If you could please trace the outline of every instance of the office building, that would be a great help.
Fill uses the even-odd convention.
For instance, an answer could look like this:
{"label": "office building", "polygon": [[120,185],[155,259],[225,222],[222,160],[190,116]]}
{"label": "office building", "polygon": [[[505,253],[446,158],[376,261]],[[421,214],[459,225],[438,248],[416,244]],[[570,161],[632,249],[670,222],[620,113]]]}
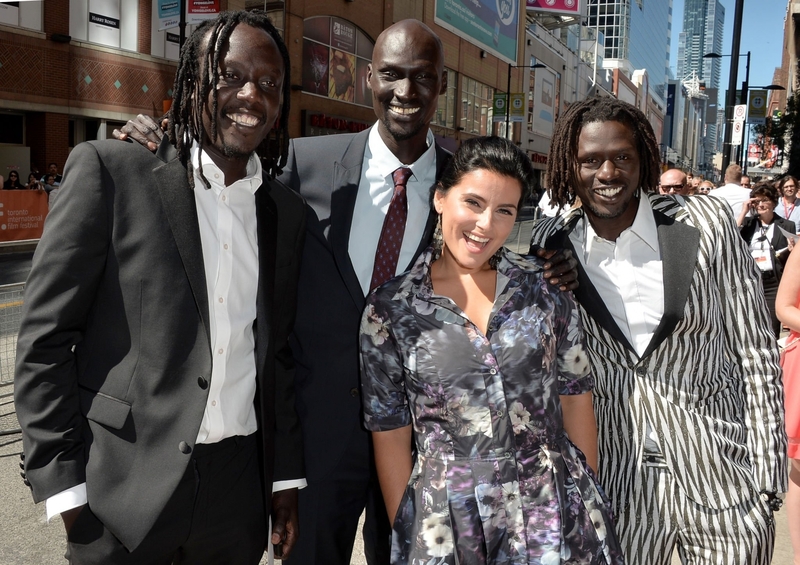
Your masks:
{"label": "office building", "polygon": [[603,66],[609,69],[620,69],[626,77],[632,78],[636,70],[647,70],[650,94],[659,99],[663,103],[666,99],[666,86],[669,75],[669,70],[672,0],[647,1],[641,0],[588,0],[588,26],[598,28],[605,38]]}

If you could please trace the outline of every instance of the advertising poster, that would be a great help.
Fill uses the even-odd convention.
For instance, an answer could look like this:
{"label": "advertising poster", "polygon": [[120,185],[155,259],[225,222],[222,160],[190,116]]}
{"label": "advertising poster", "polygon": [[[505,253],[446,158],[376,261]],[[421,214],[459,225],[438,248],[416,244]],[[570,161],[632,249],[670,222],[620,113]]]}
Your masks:
{"label": "advertising poster", "polygon": [[120,6],[118,0],[89,0],[88,40],[91,42],[113,47],[120,47]]}
{"label": "advertising poster", "polygon": [[159,31],[163,31],[169,29],[179,26],[180,20],[180,0],[158,0],[158,9]]}
{"label": "advertising poster", "polygon": [[530,11],[537,11],[557,13],[567,15],[575,15],[577,16],[582,14],[581,5],[583,0],[526,0],[526,8]]}
{"label": "advertising poster", "polygon": [[24,190],[2,190],[0,194],[0,242],[17,241],[33,239],[41,238],[45,218],[48,211],[48,196],[44,192]]}
{"label": "advertising poster", "polygon": [[556,100],[555,89],[556,82],[554,74],[547,69],[537,69],[535,75],[533,114],[533,132],[551,137],[553,132],[555,109],[554,105]]}
{"label": "advertising poster", "polygon": [[354,102],[355,68],[355,55],[338,50],[332,49],[330,55],[328,97],[334,99],[350,102]]}
{"label": "advertising poster", "polygon": [[214,19],[220,12],[219,0],[187,0],[187,23],[191,25],[195,25],[200,23],[205,20]]}
{"label": "advertising poster", "polygon": [[520,9],[519,0],[435,0],[435,22],[466,40],[491,53],[507,63],[516,64]]}
{"label": "advertising poster", "polygon": [[328,91],[328,83],[329,47],[313,42],[304,39],[303,54],[303,60],[307,63],[303,65],[303,75],[302,86],[304,91],[325,96]]}
{"label": "advertising poster", "polygon": [[19,8],[17,3],[2,3],[0,6],[0,23],[7,24],[15,26],[19,25]]}

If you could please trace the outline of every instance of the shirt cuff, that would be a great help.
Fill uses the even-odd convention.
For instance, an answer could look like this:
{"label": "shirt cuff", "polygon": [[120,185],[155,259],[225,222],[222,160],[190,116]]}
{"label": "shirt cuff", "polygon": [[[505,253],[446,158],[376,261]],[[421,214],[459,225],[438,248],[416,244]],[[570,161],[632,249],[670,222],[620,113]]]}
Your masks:
{"label": "shirt cuff", "polygon": [[51,518],[64,512],[78,507],[88,503],[86,488],[86,483],[82,483],[52,496],[46,499],[46,507],[47,521],[49,522]]}
{"label": "shirt cuff", "polygon": [[301,489],[307,487],[307,480],[304,478],[300,478],[302,479],[286,480],[273,482],[273,487],[272,491],[273,493],[284,490],[295,488]]}

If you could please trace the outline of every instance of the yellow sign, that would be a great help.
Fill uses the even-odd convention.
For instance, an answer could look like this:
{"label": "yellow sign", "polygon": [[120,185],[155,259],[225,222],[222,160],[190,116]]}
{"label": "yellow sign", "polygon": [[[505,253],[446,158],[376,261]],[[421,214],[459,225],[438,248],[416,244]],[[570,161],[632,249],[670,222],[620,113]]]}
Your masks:
{"label": "yellow sign", "polygon": [[764,124],[766,120],[767,110],[767,91],[762,89],[758,89],[749,91],[748,112],[748,123],[757,124]]}

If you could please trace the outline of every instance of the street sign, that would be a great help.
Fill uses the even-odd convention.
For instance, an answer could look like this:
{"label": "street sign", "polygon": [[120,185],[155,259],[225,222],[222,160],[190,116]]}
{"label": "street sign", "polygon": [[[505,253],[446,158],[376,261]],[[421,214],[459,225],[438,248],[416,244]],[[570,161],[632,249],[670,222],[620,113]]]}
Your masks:
{"label": "street sign", "polygon": [[731,141],[731,145],[736,146],[742,145],[743,132],[744,126],[744,121],[735,120],[733,123],[732,137]]}
{"label": "street sign", "polygon": [[767,108],[767,91],[762,89],[756,89],[749,92],[748,122],[754,124],[763,124],[766,122]]}
{"label": "street sign", "polygon": [[734,121],[744,121],[747,111],[747,105],[743,104],[738,105],[734,106]]}

